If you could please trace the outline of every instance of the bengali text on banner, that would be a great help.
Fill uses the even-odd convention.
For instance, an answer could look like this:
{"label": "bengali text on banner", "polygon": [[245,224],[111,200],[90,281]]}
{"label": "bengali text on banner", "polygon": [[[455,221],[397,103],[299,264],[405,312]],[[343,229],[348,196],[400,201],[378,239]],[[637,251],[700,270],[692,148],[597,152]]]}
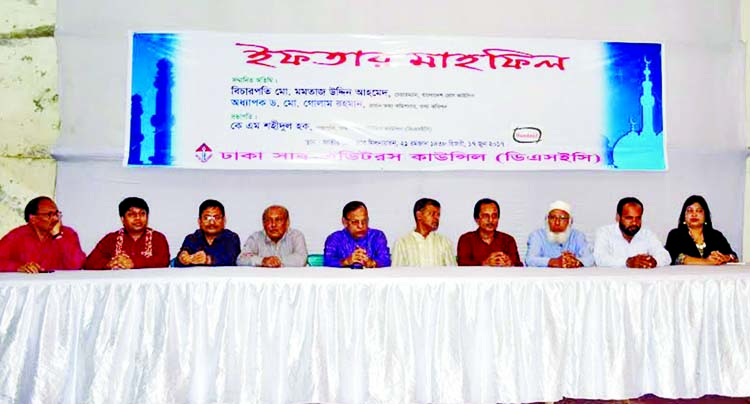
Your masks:
{"label": "bengali text on banner", "polygon": [[143,33],[131,33],[129,131],[125,137],[125,166],[165,166],[212,169],[423,170],[667,170],[662,109],[662,45],[571,40],[472,37],[240,34],[207,32]]}

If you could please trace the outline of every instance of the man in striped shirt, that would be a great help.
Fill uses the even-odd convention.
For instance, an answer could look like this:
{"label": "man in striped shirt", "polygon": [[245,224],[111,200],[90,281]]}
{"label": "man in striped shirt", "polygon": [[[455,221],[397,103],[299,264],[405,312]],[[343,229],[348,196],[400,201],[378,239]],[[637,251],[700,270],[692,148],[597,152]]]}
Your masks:
{"label": "man in striped shirt", "polygon": [[450,240],[436,232],[439,226],[441,207],[438,201],[428,198],[421,198],[415,204],[413,210],[416,225],[414,230],[397,241],[394,248],[393,261],[394,266],[422,267],[427,266],[456,266],[453,246]]}

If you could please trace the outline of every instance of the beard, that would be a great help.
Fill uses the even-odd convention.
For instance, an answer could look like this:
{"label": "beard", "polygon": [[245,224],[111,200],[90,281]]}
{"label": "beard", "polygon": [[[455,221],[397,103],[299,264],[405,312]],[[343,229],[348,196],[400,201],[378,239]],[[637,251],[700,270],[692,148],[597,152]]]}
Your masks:
{"label": "beard", "polygon": [[572,226],[569,224],[564,232],[554,232],[550,230],[549,223],[545,220],[546,226],[546,232],[547,240],[552,243],[565,244],[567,241],[572,231]]}
{"label": "beard", "polygon": [[635,226],[635,225],[627,227],[625,227],[621,221],[618,225],[622,233],[630,237],[634,237],[639,231],[640,230],[640,226]]}

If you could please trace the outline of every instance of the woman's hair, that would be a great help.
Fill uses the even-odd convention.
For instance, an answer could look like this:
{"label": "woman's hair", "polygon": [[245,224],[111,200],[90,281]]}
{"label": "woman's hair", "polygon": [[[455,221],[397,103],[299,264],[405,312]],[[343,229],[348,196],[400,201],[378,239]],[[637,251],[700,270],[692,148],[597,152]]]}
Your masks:
{"label": "woman's hair", "polygon": [[685,216],[686,210],[691,204],[697,203],[703,208],[705,216],[705,220],[704,227],[711,229],[712,225],[710,210],[706,201],[702,196],[698,195],[692,195],[686,199],[682,207],[678,221],[678,228],[687,228],[687,224],[685,222]]}

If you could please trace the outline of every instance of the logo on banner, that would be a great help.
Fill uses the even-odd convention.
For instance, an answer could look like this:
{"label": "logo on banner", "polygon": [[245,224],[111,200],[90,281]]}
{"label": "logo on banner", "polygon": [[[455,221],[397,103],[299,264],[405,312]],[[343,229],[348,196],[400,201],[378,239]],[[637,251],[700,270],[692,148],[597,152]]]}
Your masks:
{"label": "logo on banner", "polygon": [[513,140],[519,143],[536,143],[541,142],[542,132],[539,128],[533,127],[520,127],[514,129],[513,136]]}
{"label": "logo on banner", "polygon": [[195,151],[196,153],[195,155],[198,160],[203,163],[206,163],[212,156],[212,150],[206,143],[202,143]]}

